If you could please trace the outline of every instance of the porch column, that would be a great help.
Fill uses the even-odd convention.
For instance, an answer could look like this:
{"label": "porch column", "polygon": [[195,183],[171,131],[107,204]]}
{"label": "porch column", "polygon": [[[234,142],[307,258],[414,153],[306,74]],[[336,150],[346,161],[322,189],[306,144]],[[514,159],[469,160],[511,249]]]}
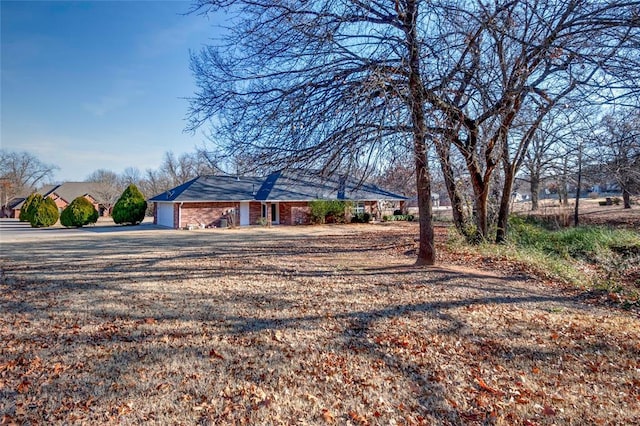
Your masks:
{"label": "porch column", "polygon": [[271,203],[268,203],[268,201],[265,205],[266,212],[267,226],[270,227],[272,223],[271,212]]}

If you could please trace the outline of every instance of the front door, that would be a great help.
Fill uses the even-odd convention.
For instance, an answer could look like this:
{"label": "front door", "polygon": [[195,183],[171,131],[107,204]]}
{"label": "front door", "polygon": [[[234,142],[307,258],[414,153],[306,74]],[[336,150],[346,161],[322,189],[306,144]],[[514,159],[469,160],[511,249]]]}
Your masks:
{"label": "front door", "polygon": [[[279,224],[279,207],[278,203],[270,203],[271,223],[274,224]],[[266,204],[262,204],[262,217],[265,218],[267,217],[267,211],[268,205]]]}
{"label": "front door", "polygon": [[272,223],[275,224],[279,224],[279,211],[278,204],[276,203],[272,203],[271,206],[271,213]]}

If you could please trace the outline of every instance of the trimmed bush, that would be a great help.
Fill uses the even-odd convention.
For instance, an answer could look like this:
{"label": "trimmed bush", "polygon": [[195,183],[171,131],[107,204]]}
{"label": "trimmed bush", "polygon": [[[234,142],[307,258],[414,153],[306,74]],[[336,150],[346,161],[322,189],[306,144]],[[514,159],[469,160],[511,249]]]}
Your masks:
{"label": "trimmed bush", "polygon": [[415,219],[414,215],[408,214],[406,215],[395,215],[383,216],[383,221],[412,221]]}
{"label": "trimmed bush", "polygon": [[32,207],[34,200],[37,200],[37,204],[42,202],[42,195],[34,192],[27,197],[20,211],[19,218],[20,222],[30,222],[32,216],[34,212],[35,205]]}
{"label": "trimmed bush", "polygon": [[144,219],[147,207],[147,203],[143,195],[134,184],[130,184],[124,191],[113,207],[112,216],[115,223],[120,224],[128,224],[135,225],[141,223]]}
{"label": "trimmed bush", "polygon": [[49,227],[53,225],[58,221],[59,215],[58,208],[54,201],[50,198],[45,198],[43,201],[38,203],[32,216],[30,222],[31,226],[36,228],[45,227]]}
{"label": "trimmed bush", "polygon": [[356,215],[351,218],[351,223],[369,223],[371,216],[369,213],[361,213]]}
{"label": "trimmed bush", "polygon": [[346,202],[335,200],[316,200],[309,202],[311,220],[314,223],[321,223],[331,222],[340,223],[344,222],[345,211],[348,206]]}
{"label": "trimmed bush", "polygon": [[60,216],[60,221],[63,226],[68,227],[81,227],[90,224],[96,223],[99,215],[92,203],[83,196],[79,196],[72,201],[62,212]]}

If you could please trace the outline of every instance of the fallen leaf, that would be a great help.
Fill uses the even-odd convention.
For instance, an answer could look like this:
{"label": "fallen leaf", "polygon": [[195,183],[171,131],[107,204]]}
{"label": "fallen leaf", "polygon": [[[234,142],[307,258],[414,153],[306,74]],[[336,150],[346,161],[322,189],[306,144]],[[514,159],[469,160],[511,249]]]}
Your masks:
{"label": "fallen leaf", "polygon": [[18,393],[19,393],[23,394],[28,392],[30,385],[31,384],[27,381],[24,381],[20,383],[17,388]]}
{"label": "fallen leaf", "polygon": [[211,349],[209,353],[209,357],[214,358],[220,359],[223,360],[224,358],[224,356],[219,353],[214,349]]}
{"label": "fallen leaf", "polygon": [[475,377],[476,381],[481,390],[483,390],[493,394],[503,394],[503,392],[497,389],[493,388],[486,384],[482,378],[478,377]]}
{"label": "fallen leaf", "polygon": [[349,411],[348,415],[352,420],[361,424],[367,424],[367,421],[365,417],[361,415],[354,411]]}
{"label": "fallen leaf", "polygon": [[325,422],[329,423],[333,423],[335,420],[334,416],[326,409],[323,409],[322,412],[322,416]]}

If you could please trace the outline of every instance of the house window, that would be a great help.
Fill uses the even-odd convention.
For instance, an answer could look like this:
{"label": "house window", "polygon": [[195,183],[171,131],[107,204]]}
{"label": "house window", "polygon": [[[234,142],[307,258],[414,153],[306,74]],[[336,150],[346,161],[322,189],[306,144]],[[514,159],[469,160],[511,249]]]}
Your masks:
{"label": "house window", "polygon": [[353,212],[355,215],[364,214],[365,212],[365,203],[361,201],[360,202],[356,202],[354,203]]}

